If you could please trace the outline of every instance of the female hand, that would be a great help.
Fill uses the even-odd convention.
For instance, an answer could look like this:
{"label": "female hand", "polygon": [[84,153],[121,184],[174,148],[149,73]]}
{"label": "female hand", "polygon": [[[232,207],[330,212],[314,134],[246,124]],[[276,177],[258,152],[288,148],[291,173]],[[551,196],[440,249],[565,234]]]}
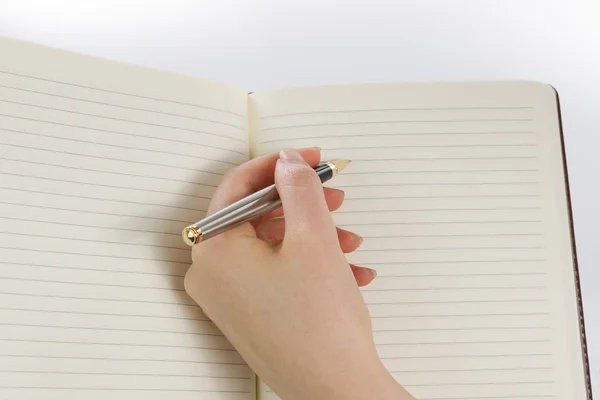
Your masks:
{"label": "female hand", "polygon": [[[372,335],[370,316],[358,287],[369,283],[375,276],[374,270],[348,265],[343,252],[351,252],[360,245],[361,239],[349,232],[337,229],[328,211],[340,208],[344,193],[324,188],[312,167],[318,165],[320,154],[319,149],[304,149],[299,152],[292,150],[266,156],[250,161],[228,173],[213,197],[208,213],[212,213],[272,183],[273,175],[284,209],[193,246],[193,263],[185,277],[185,289],[220,329],[249,365],[269,387],[285,400],[356,399],[412,399],[385,369],[377,354]],[[272,219],[283,212],[284,218]]]}

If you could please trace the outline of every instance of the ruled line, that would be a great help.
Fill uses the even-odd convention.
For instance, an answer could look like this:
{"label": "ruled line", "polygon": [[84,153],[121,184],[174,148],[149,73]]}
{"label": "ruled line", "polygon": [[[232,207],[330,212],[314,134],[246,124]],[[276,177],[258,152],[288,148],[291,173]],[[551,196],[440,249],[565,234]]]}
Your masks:
{"label": "ruled line", "polygon": [[[154,244],[132,243],[125,242],[119,241],[101,240],[95,239],[88,239],[64,236],[56,236],[39,234],[23,233],[4,231],[0,230],[0,234],[23,236],[35,238],[42,238],[63,240],[74,241],[81,241],[91,243],[100,243],[113,244],[127,246],[149,247],[152,248],[161,248],[173,250],[180,250],[188,252],[190,247],[184,247],[170,246]],[[4,217],[0,217],[1,220]]]}
{"label": "ruled line", "polygon": [[542,367],[524,367],[502,368],[489,368],[467,369],[457,369],[435,370],[388,370],[388,372],[393,373],[441,373],[464,372],[483,372],[516,371],[538,371],[551,370],[555,369],[551,366],[546,366]]}
{"label": "ruled line", "polygon": [[[27,251],[45,253],[62,254],[80,256],[88,256],[100,258],[132,259],[134,260],[153,261],[163,262],[168,263],[185,265],[189,267],[191,262],[183,262],[171,260],[150,258],[134,257],[129,257],[112,255],[94,254],[80,253],[60,251],[46,250],[27,248],[18,248],[12,247],[0,246],[0,249],[13,250],[23,250]],[[67,283],[74,283],[72,282],[64,282]]]}
{"label": "ruled line", "polygon": [[436,398],[431,397],[425,398],[422,397],[418,400],[508,400],[515,399],[526,400],[532,398],[556,398],[556,395],[541,395],[525,394],[523,395],[495,396],[490,397],[490,396],[483,397],[479,396],[475,397],[467,397],[463,396],[459,397],[443,397],[445,398],[435,397]]}
{"label": "ruled line", "polygon": [[120,346],[143,347],[173,348],[180,348],[219,351],[237,353],[236,349],[230,348],[223,348],[215,347],[217,348],[188,345],[184,346],[180,345],[152,344],[124,343],[126,342],[114,343],[92,342],[54,341],[56,340],[42,340],[20,339],[14,339],[0,338],[0,341],[18,342],[35,343],[69,344],[80,345],[94,345]]}
{"label": "ruled line", "polygon": [[542,197],[538,194],[520,194],[516,195],[506,194],[490,194],[488,195],[444,195],[422,196],[392,196],[370,197],[348,197],[344,198],[345,202],[349,201],[358,200],[379,200],[402,199],[446,199],[450,198],[457,199],[485,198],[518,198],[516,199],[525,198],[538,198]]}
{"label": "ruled line", "polygon": [[[0,157],[0,160],[11,161],[21,163],[55,167],[68,169],[94,172],[106,174],[128,176],[139,178],[153,179],[171,182],[177,182],[204,186],[216,189],[217,185],[194,181],[189,181],[173,178],[167,178],[145,175],[110,171],[87,168],[65,165],[46,163],[28,160],[16,159],[4,157]],[[219,173],[199,169],[195,171],[220,176],[224,175]],[[50,150],[40,150],[42,151],[46,151],[50,152]]]}
{"label": "ruled line", "polygon": [[67,281],[53,280],[34,278],[12,277],[8,277],[0,276],[0,280],[2,279],[19,281],[36,282],[53,283],[64,284],[77,285],[92,286],[115,287],[125,288],[142,289],[160,290],[164,291],[181,292],[186,293],[185,289],[170,288],[166,287],[154,286],[141,286],[118,284],[99,283],[83,282]]}
{"label": "ruled line", "polygon": [[[131,136],[164,141],[174,143],[172,142],[183,144],[202,146],[201,143],[180,140],[168,139],[151,136],[140,135],[127,132],[117,131],[110,130],[79,125],[69,124],[54,121],[31,118],[6,114],[0,114],[0,116],[30,121],[34,122],[38,122],[67,127],[97,131],[115,134],[127,135]],[[177,128],[183,130],[215,137],[220,138],[227,139],[242,143],[246,143],[244,140],[228,136],[215,134],[210,132]]]}
{"label": "ruled line", "polygon": [[502,147],[535,147],[538,145],[535,143],[517,143],[515,144],[477,144],[455,145],[446,144],[444,145],[396,145],[374,146],[348,147],[323,147],[322,150],[331,151],[335,151],[370,150],[376,149],[401,148],[463,148],[486,147],[491,147],[495,148]]}
{"label": "ruled line", "polygon": [[125,314],[111,313],[91,312],[87,312],[63,310],[32,309],[22,308],[4,307],[0,307],[0,310],[14,311],[27,312],[35,312],[63,314],[77,314],[81,315],[104,316],[118,317],[141,318],[173,319],[179,320],[190,321],[211,322],[211,320],[207,318],[197,317],[189,317],[167,316],[146,315],[140,314]]}
{"label": "ruled line", "polygon": [[442,383],[420,384],[409,384],[403,386],[410,387],[429,387],[452,386],[494,386],[517,385],[542,384],[551,384],[555,382],[551,380],[545,381],[525,381],[503,382],[482,382],[460,383]]}
{"label": "ruled line", "polygon": [[[189,224],[189,221],[170,219],[164,218],[143,216],[123,214],[102,212],[96,211],[89,211],[66,208],[52,207],[19,203],[16,203],[0,201],[0,204],[29,207],[59,211],[63,211],[79,213],[88,214],[106,215],[113,216],[131,218],[135,218],[152,220],[161,221],[171,222],[185,224]],[[144,230],[145,233],[150,231]],[[95,228],[98,226],[90,226]],[[205,209],[200,211],[206,211]],[[111,227],[106,229],[112,229]],[[159,233],[158,231],[153,233]]]}
{"label": "ruled line", "polygon": [[535,343],[550,343],[553,341],[549,339],[542,340],[515,340],[493,341],[466,341],[444,342],[408,342],[386,343],[376,343],[376,346],[380,347],[387,346],[397,346],[430,345],[460,345],[465,344],[469,345],[484,344],[521,344],[528,343],[526,344]]}
{"label": "ruled line", "polygon": [[260,120],[275,118],[305,115],[332,114],[354,113],[369,112],[379,112],[402,111],[447,111],[458,110],[456,111],[465,110],[531,110],[534,108],[530,106],[490,106],[488,107],[476,106],[470,107],[438,107],[416,108],[405,107],[399,108],[389,108],[367,109],[339,110],[318,111],[300,112],[275,114],[259,117]]}
{"label": "ruled line", "polygon": [[504,263],[527,262],[545,262],[547,259],[534,258],[536,259],[510,259],[488,260],[459,260],[451,261],[453,260],[431,261],[424,261],[402,262],[370,262],[369,265],[398,265],[425,264],[453,264],[458,263],[462,264],[467,263]]}
{"label": "ruled line", "polygon": [[364,225],[374,226],[389,225],[424,225],[447,224],[501,224],[524,223],[542,223],[542,220],[523,220],[505,221],[499,220],[497,221],[429,221],[407,222],[383,222],[379,223],[371,222],[362,223],[342,224],[338,224],[338,227],[365,226]]}
{"label": "ruled line", "polygon": [[[27,160],[23,160],[16,158],[0,157],[0,160],[12,161],[21,163],[39,165],[61,168],[72,169],[80,171],[88,171],[114,175],[131,176],[138,178],[156,179],[169,182],[178,182],[215,188],[218,186],[207,183],[194,181],[190,181],[174,178],[165,178],[158,176],[135,174],[124,172],[109,171],[98,169],[80,167],[76,167],[71,165],[65,165],[45,163],[36,161]],[[195,172],[201,172],[222,177],[222,173],[200,169],[196,169]],[[41,151],[50,152],[53,150],[38,149]],[[78,155],[81,157],[88,157],[85,155]]]}
{"label": "ruled line", "polygon": [[550,330],[553,328],[549,326],[518,326],[514,327],[508,326],[490,326],[488,327],[461,327],[445,328],[441,327],[429,328],[419,328],[397,329],[373,329],[373,332],[410,332],[433,331],[476,331],[489,330],[493,331],[498,330]]}
{"label": "ruled line", "polygon": [[398,247],[394,248],[372,249],[359,249],[354,251],[354,253],[367,253],[382,252],[405,251],[445,251],[482,250],[525,250],[544,249],[546,246],[500,246],[496,247],[490,246],[484,247],[486,246],[480,247],[475,246],[473,247],[440,247],[418,248],[402,248]]}
{"label": "ruled line", "polygon": [[265,128],[261,129],[258,134],[273,130],[308,128],[332,126],[366,125],[397,124],[429,123],[479,123],[502,122],[500,123],[509,122],[530,122],[534,120],[531,118],[512,118],[508,119],[466,119],[444,120],[397,120],[375,121],[340,122],[335,122],[312,124],[290,125]]}
{"label": "ruled line", "polygon": [[212,197],[194,195],[188,194],[171,192],[158,190],[154,189],[145,189],[130,187],[111,185],[106,184],[92,183],[70,180],[63,179],[29,175],[25,174],[20,174],[9,172],[4,172],[3,170],[2,174],[5,175],[15,176],[19,177],[44,180],[82,185],[111,188],[114,189],[119,189],[139,191],[146,192],[166,194],[174,196],[178,196],[201,199],[210,200]]}
{"label": "ruled line", "polygon": [[138,232],[160,234],[175,236],[180,236],[180,233],[172,232],[156,231],[144,229],[123,228],[117,227],[107,227],[91,225],[77,224],[67,223],[63,222],[49,221],[21,218],[4,216],[0,216],[0,219],[7,219],[27,222],[46,223],[56,225],[79,227],[91,228],[107,230],[118,231]]}
{"label": "ruled line", "polygon": [[[355,164],[362,162],[377,162],[414,161],[466,161],[464,160],[473,161],[507,160],[528,159],[537,159],[537,156],[533,155],[527,155],[525,156],[497,156],[475,157],[413,157],[391,158],[374,158],[368,159],[352,158],[352,163]],[[262,153],[261,156],[265,156],[269,153]]]}
{"label": "ruled line", "polygon": [[537,133],[534,131],[486,131],[482,132],[406,132],[384,133],[371,133],[367,135],[363,134],[338,134],[334,136],[303,136],[300,138],[279,138],[261,141],[260,145],[271,143],[280,142],[301,140],[328,139],[333,139],[333,140],[341,138],[358,137],[364,138],[366,136],[370,138],[372,137],[385,136],[408,136],[451,135],[511,135],[515,134],[524,135]]}
{"label": "ruled line", "polygon": [[[8,103],[22,106],[35,108],[61,112],[98,118],[101,118],[111,120],[138,124],[150,126],[155,126],[164,128],[175,129],[194,132],[205,133],[205,132],[175,126],[152,123],[136,120],[131,120],[123,118],[112,117],[103,115],[87,113],[76,111],[33,104],[19,102],[0,98],[0,102]],[[244,130],[244,128],[231,123],[201,118],[203,119],[197,118],[199,121],[229,126],[240,130]],[[224,135],[222,137],[228,137],[232,139],[236,138]]]}
{"label": "ruled line", "polygon": [[369,209],[347,210],[340,210],[334,212],[337,214],[367,213],[378,213],[401,212],[426,212],[449,211],[511,211],[534,210],[540,210],[543,208],[538,206],[534,207],[520,207],[497,207],[475,208],[438,208],[430,209],[426,208],[416,209]]}
{"label": "ruled line", "polygon": [[402,315],[371,316],[372,319],[388,319],[395,318],[399,319],[406,318],[468,318],[491,317],[510,317],[527,316],[531,317],[536,316],[547,316],[552,314],[549,312],[540,312],[536,313],[498,313],[476,314],[434,314],[426,315],[422,314]]}
{"label": "ruled line", "polygon": [[535,181],[513,182],[509,181],[507,182],[439,182],[417,183],[402,183],[384,184],[380,183],[372,184],[357,184],[335,185],[336,188],[368,187],[381,187],[388,188],[410,186],[482,186],[497,185],[501,186],[518,185],[537,185],[541,183],[539,181]]}
{"label": "ruled line", "polygon": [[469,304],[476,303],[478,304],[487,303],[485,304],[494,303],[504,304],[509,303],[545,303],[549,301],[548,299],[509,299],[507,300],[469,300],[447,301],[406,301],[384,302],[366,302],[368,306],[389,305],[397,305],[408,304],[412,305],[421,304]]}
{"label": "ruled line", "polygon": [[[200,121],[204,121],[204,119],[199,118],[180,114],[135,107],[121,105],[97,101],[81,98],[40,91],[33,90],[16,87],[12,86],[4,85],[0,85],[0,87],[20,91],[31,93],[40,94],[53,97],[83,102],[108,106],[123,109],[147,112],[155,114],[167,115]],[[243,116],[240,114],[231,114],[241,117]],[[228,111],[212,109],[214,110],[226,112]]]}
{"label": "ruled line", "polygon": [[[0,326],[8,326],[29,327],[52,328],[75,329],[102,331],[117,331],[140,332],[168,333],[201,336],[224,337],[222,334],[214,333],[193,332],[181,331],[160,330],[144,329],[133,329],[97,327],[66,326],[62,325],[45,325],[27,324],[23,324],[0,322]],[[124,360],[127,361],[170,361],[168,360]],[[7,355],[0,354],[0,356],[5,356]],[[73,357],[74,359],[78,359],[78,357]],[[34,358],[38,356],[30,356]],[[244,363],[239,365],[245,365]]]}
{"label": "ruled line", "polygon": [[112,90],[95,87],[50,79],[32,75],[22,74],[10,71],[0,70],[0,73],[15,76],[59,84],[67,86],[77,87],[87,89],[103,92],[144,99],[152,100],[174,104],[185,105],[209,110],[218,111],[244,118],[244,115],[223,109],[190,103],[173,100],[135,94],[131,93]]}
{"label": "ruled line", "polygon": [[[181,274],[174,274],[154,272],[140,271],[135,271],[113,270],[109,269],[95,268],[68,266],[46,265],[30,263],[25,263],[0,261],[0,265],[15,265],[33,267],[49,268],[66,269],[81,271],[92,271],[114,273],[121,273],[138,275],[149,275],[164,276],[184,278],[185,273]],[[183,304],[181,303],[171,303],[174,304]]]}
{"label": "ruled line", "polygon": [[35,374],[41,374],[50,375],[54,374],[59,375],[83,375],[106,376],[126,376],[149,377],[161,377],[176,378],[180,377],[185,378],[220,379],[231,380],[247,380],[254,379],[249,377],[229,376],[203,375],[175,374],[158,374],[136,373],[122,373],[100,372],[87,372],[65,371],[52,371],[30,370],[0,370],[0,373],[12,373]]}
{"label": "ruled line", "polygon": [[471,355],[461,355],[439,356],[412,356],[390,357],[380,357],[380,359],[385,360],[408,359],[442,359],[465,358],[502,358],[525,357],[551,357],[554,355],[550,353],[525,353],[521,354],[493,354]]}
{"label": "ruled line", "polygon": [[102,201],[103,202],[113,202],[133,204],[139,205],[150,206],[156,206],[177,209],[189,211],[201,212],[205,212],[207,210],[198,209],[194,209],[177,206],[161,204],[153,203],[138,202],[129,200],[123,200],[109,199],[99,198],[88,196],[75,195],[58,193],[48,192],[26,189],[15,188],[9,187],[1,187],[2,189],[18,191],[31,193],[35,193],[51,195],[65,197],[85,199]]}
{"label": "ruled line", "polygon": [[537,156],[533,155],[528,155],[526,156],[498,156],[476,157],[430,157],[408,158],[374,158],[368,159],[352,158],[352,162],[355,164],[359,162],[368,162],[381,161],[385,162],[398,161],[428,161],[451,160],[466,160],[470,161],[479,160],[505,160],[528,159],[537,159]]}
{"label": "ruled line", "polygon": [[[231,165],[238,165],[235,163],[229,162],[224,160],[186,154],[171,152],[164,150],[158,150],[138,148],[136,147],[112,144],[101,142],[96,142],[88,140],[68,138],[60,136],[56,136],[50,135],[17,130],[5,128],[0,128],[0,130],[33,136],[42,137],[53,139],[63,140],[71,142],[92,144],[100,146],[105,146],[109,147],[148,152],[158,154],[165,154],[174,155],[180,157],[188,157],[188,158],[219,162]],[[243,155],[247,153],[211,145],[201,145],[205,147],[228,151]]]}
{"label": "ruled line", "polygon": [[384,278],[396,278],[400,277],[405,278],[421,278],[438,277],[451,278],[472,277],[476,276],[480,277],[495,276],[503,276],[507,277],[512,276],[539,276],[546,275],[546,272],[525,272],[511,273],[500,272],[496,273],[462,273],[440,274],[409,274],[381,275],[377,274],[379,279]]}
{"label": "ruled line", "polygon": [[90,391],[130,391],[153,392],[185,392],[208,393],[238,393],[251,394],[251,391],[233,390],[221,390],[213,389],[209,390],[201,389],[174,389],[152,388],[119,388],[89,387],[83,387],[79,388],[75,387],[59,387],[37,386],[0,386],[0,389],[29,389],[52,390],[67,390]]}
{"label": "ruled line", "polygon": [[431,237],[440,238],[447,238],[482,237],[507,237],[538,236],[543,236],[545,233],[537,232],[532,233],[491,233],[469,234],[444,234],[422,235],[360,235],[364,239],[374,239],[411,238],[427,238]]}
{"label": "ruled line", "polygon": [[50,295],[39,294],[23,293],[1,291],[0,295],[29,296],[27,297],[54,298],[66,299],[81,300],[100,301],[115,302],[126,302],[146,304],[157,304],[170,305],[190,307],[194,307],[198,306],[194,303],[171,302],[152,300],[121,299],[93,298],[72,296]]}
{"label": "ruled line", "polygon": [[198,172],[204,172],[213,174],[219,176],[223,176],[223,173],[212,172],[194,169],[190,168],[158,163],[141,161],[127,160],[114,157],[97,156],[85,154],[63,151],[55,150],[51,150],[42,148],[19,145],[4,143],[0,143],[0,145],[33,150],[48,152],[55,154],[62,154],[75,156],[95,159],[117,161],[132,164],[148,165],[164,167],[181,170],[189,171],[197,173]]}
{"label": "ruled line", "polygon": [[437,287],[415,288],[404,288],[382,289],[362,289],[363,292],[383,292],[406,291],[430,291],[453,290],[500,290],[498,289],[507,290],[534,289],[545,289],[547,286],[508,286],[486,287],[476,287]]}
{"label": "ruled line", "polygon": [[418,174],[425,173],[435,173],[439,174],[450,173],[501,173],[528,172],[539,172],[539,169],[535,168],[529,168],[527,169],[479,169],[457,170],[396,170],[374,171],[365,172],[353,171],[348,171],[344,172],[344,175],[363,175],[370,176],[386,174],[407,174],[414,173]]}

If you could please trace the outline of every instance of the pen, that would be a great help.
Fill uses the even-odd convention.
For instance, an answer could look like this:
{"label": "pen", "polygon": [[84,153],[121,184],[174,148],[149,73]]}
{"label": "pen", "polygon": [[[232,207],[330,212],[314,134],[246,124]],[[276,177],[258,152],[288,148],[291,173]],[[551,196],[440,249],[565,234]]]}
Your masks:
{"label": "pen", "polygon": [[[246,197],[199,221],[183,229],[182,233],[182,237],[185,243],[189,246],[199,243],[226,231],[234,227],[257,218],[281,206],[281,200],[277,192],[275,183]],[[314,168],[314,169],[323,184],[337,175],[349,164],[350,160],[338,160],[334,161],[328,161]]]}

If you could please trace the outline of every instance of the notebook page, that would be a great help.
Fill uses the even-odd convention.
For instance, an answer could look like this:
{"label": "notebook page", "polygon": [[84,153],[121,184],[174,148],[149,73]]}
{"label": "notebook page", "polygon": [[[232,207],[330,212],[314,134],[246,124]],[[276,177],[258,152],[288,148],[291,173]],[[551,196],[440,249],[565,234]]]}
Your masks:
{"label": "notebook page", "polygon": [[0,392],[5,399],[96,399],[245,400],[254,399],[255,375],[212,323],[184,292],[183,276],[190,263],[190,252],[181,239],[181,228],[203,217],[210,198],[226,169],[248,160],[246,121],[247,96],[244,91],[224,85],[100,60],[8,40],[0,39],[0,81]]}
{"label": "notebook page", "polygon": [[[379,355],[390,372],[419,400],[482,399],[585,399],[585,389],[558,122],[554,90],[544,85],[524,82],[457,84],[381,84],[296,89],[252,94],[252,156],[272,152],[287,147],[322,146],[324,159],[349,158],[352,164],[327,185],[343,189],[347,195],[343,206],[334,216],[338,224],[365,237],[362,247],[347,257],[351,262],[378,270],[377,280],[362,290],[370,311]],[[262,399],[277,398],[262,386]]]}

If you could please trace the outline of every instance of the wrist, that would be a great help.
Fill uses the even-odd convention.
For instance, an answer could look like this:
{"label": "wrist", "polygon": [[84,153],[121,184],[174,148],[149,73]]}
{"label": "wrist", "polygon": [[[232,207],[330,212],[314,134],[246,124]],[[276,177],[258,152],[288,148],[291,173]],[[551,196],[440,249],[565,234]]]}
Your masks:
{"label": "wrist", "polygon": [[381,363],[377,363],[369,368],[365,365],[361,370],[353,373],[349,371],[343,375],[340,379],[330,381],[326,388],[319,393],[315,393],[314,399],[323,400],[364,400],[368,399],[389,400],[412,400],[414,399],[390,374]]}

